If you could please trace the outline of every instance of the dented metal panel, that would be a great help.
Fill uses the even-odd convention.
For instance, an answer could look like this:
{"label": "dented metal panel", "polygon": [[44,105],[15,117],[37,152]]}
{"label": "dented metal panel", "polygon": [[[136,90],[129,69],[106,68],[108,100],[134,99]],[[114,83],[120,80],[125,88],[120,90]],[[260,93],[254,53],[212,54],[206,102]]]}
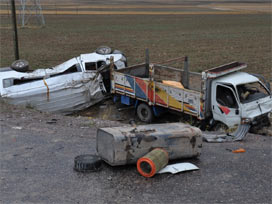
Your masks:
{"label": "dented metal panel", "polygon": [[[126,60],[124,54],[115,54],[103,55],[95,53],[81,54],[79,57],[73,58],[61,64],[51,68],[43,69],[39,69],[29,72],[18,72],[11,69],[1,69],[0,82],[0,97],[12,104],[29,106],[39,110],[53,112],[66,113],[71,113],[78,110],[84,109],[100,101],[104,98],[104,92],[106,92],[100,72],[101,64],[110,64],[109,58],[114,55],[114,64],[117,69],[125,68]],[[85,64],[90,62],[96,64],[95,69],[86,70]],[[100,62],[99,67],[98,66],[98,62]]]}
{"label": "dented metal panel", "polygon": [[[122,71],[116,71],[113,73],[112,88],[112,93],[117,93],[135,98],[149,102],[149,104],[161,106],[181,112],[185,112],[191,115],[197,116],[199,119],[203,119],[204,114],[202,113],[201,106],[202,106],[201,99],[201,93],[196,91],[191,90],[177,87],[161,83],[162,82],[152,81],[148,78],[141,78],[137,76],[130,75],[122,73],[123,69]],[[156,67],[155,65],[155,69],[161,69],[161,67]]]}
{"label": "dented metal panel", "polygon": [[199,156],[201,152],[202,144],[202,139],[201,132],[198,128],[182,123],[170,123],[166,124],[161,124],[143,125],[135,127],[121,127],[101,128],[97,130],[96,145],[98,154],[101,158],[112,166],[136,163],[138,159],[157,147],[165,149],[169,154],[169,158],[172,159],[187,158]]}
{"label": "dented metal panel", "polygon": [[250,74],[243,72],[235,72],[221,77],[214,80],[212,81],[214,81],[226,84],[231,84],[235,86],[239,84],[243,84],[247,83],[258,82],[259,80],[258,78]]}
{"label": "dented metal panel", "polygon": [[2,97],[12,104],[19,105],[24,105],[43,111],[64,113],[65,114],[71,113],[77,110],[80,110],[88,107],[100,101],[104,98],[103,92],[106,92],[103,84],[101,74],[94,78],[95,73],[85,73],[79,72],[73,74],[57,76],[39,80],[28,83],[22,84],[19,86],[12,86],[4,89]]}
{"label": "dented metal panel", "polygon": [[241,104],[242,110],[242,118],[246,118],[251,120],[252,121],[257,117],[261,115],[267,114],[270,112],[272,112],[272,95],[271,95],[264,98],[262,98],[258,100],[253,101],[249,103]]}

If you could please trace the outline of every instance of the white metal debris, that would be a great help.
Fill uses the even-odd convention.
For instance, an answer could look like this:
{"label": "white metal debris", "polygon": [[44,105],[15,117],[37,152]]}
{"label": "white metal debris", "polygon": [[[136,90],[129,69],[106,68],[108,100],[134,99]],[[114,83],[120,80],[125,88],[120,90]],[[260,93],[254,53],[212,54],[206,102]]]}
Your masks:
{"label": "white metal debris", "polygon": [[158,172],[159,174],[166,173],[170,173],[175,174],[180,172],[196,170],[199,170],[199,168],[195,165],[191,163],[178,163],[176,164],[168,165],[164,168],[162,169]]}
{"label": "white metal debris", "polygon": [[207,142],[214,143],[231,142],[236,141],[240,141],[245,138],[251,126],[249,125],[251,124],[240,124],[237,128],[232,134],[228,133],[229,134],[224,133],[214,132],[206,132],[208,131],[202,132],[203,140]]}

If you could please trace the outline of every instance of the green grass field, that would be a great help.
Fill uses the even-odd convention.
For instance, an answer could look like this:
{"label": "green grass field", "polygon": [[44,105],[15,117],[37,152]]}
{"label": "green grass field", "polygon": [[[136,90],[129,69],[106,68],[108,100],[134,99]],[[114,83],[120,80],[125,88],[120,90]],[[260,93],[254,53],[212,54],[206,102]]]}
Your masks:
{"label": "green grass field", "polygon": [[[54,66],[82,53],[93,52],[99,45],[107,45],[123,51],[128,57],[128,63],[130,65],[144,61],[144,57],[145,49],[149,47],[151,62],[157,62],[185,55],[189,56],[191,70],[199,71],[232,61],[242,61],[248,63],[248,71],[265,75],[266,79],[271,79],[271,14],[258,14],[226,15],[121,15],[45,15],[46,27],[42,28],[19,28],[20,57],[29,61],[32,69],[50,67]],[[11,19],[7,16],[1,16],[0,36],[1,50],[0,66],[2,67],[10,65],[14,59],[13,50],[13,35],[10,23]]]}

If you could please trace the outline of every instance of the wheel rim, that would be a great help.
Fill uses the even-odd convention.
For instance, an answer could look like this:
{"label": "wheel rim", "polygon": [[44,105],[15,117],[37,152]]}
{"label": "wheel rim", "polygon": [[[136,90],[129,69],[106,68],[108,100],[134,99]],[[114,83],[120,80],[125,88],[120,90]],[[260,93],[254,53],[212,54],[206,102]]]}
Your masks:
{"label": "wheel rim", "polygon": [[227,126],[222,123],[218,123],[215,127],[215,131],[223,132],[227,134],[231,134],[235,132],[237,130],[238,126],[239,125],[235,125],[231,127],[229,127]]}
{"label": "wheel rim", "polygon": [[22,62],[18,62],[16,65],[16,66],[21,67],[25,66],[24,65],[24,63]]}
{"label": "wheel rim", "polygon": [[145,120],[148,116],[148,111],[146,109],[142,109],[141,112],[141,114]]}

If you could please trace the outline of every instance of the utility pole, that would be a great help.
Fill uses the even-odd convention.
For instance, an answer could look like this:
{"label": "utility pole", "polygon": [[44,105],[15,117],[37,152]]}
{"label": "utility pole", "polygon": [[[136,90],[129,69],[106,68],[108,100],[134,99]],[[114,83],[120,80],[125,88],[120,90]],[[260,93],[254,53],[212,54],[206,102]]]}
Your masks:
{"label": "utility pole", "polygon": [[15,60],[18,60],[19,58],[19,54],[18,41],[17,28],[16,15],[15,0],[11,0],[11,8],[12,18],[13,30],[14,46]]}

